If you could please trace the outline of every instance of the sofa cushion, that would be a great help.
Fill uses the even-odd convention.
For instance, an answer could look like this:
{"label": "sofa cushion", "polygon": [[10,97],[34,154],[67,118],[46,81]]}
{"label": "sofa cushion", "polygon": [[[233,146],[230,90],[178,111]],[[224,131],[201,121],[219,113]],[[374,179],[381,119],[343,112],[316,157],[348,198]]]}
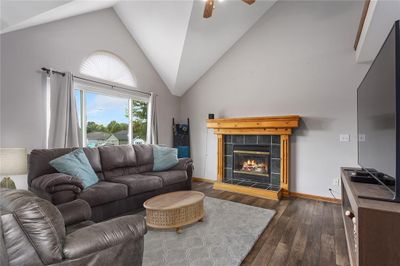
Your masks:
{"label": "sofa cushion", "polygon": [[70,225],[66,227],[66,231],[67,235],[82,228],[89,226],[94,224],[94,222],[89,220],[87,220],[85,221],[71,225]]}
{"label": "sofa cushion", "polygon": [[186,181],[188,177],[187,176],[187,172],[184,170],[168,170],[170,171],[154,172],[150,172],[144,173],[144,175],[157,176],[161,177],[165,185],[170,185]]}
{"label": "sofa cushion", "polygon": [[104,178],[102,172],[102,168],[100,154],[98,148],[88,148],[86,147],[82,149],[85,153],[88,160],[89,160],[90,164],[97,175],[100,179],[100,180],[104,180]]}
{"label": "sofa cushion", "polygon": [[[133,145],[137,159],[137,165],[140,166],[146,165],[150,165],[152,166],[154,161],[153,154],[153,149],[152,145],[144,144],[135,144],[137,145]],[[152,168],[153,167],[149,168],[152,169]]]}
{"label": "sofa cushion", "polygon": [[84,200],[88,202],[91,207],[122,199],[128,197],[128,190],[127,186],[123,184],[103,181],[98,183],[81,192],[78,197],[79,198]]}
{"label": "sofa cushion", "polygon": [[159,189],[163,187],[163,182],[161,178],[157,176],[152,175],[134,174],[132,175],[128,175],[115,178],[113,178],[113,182],[116,182],[127,185],[128,189],[129,195],[134,195],[150,191],[153,191]]}
{"label": "sofa cushion", "polygon": [[103,171],[114,170],[112,169],[127,167],[136,167],[136,158],[135,151],[131,145],[121,145],[119,146],[109,146],[99,147]]}

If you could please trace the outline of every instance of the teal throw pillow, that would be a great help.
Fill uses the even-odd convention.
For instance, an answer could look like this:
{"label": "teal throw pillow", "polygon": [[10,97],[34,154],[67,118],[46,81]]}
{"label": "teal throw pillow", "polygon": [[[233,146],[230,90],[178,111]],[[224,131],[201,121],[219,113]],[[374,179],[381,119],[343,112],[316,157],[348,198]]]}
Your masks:
{"label": "teal throw pillow", "polygon": [[153,145],[153,154],[154,160],[153,171],[160,171],[167,170],[173,167],[178,164],[177,151],[175,148],[163,147],[157,145]]}
{"label": "teal throw pillow", "polygon": [[60,157],[57,158],[49,162],[50,165],[60,172],[68,175],[77,177],[81,179],[84,187],[85,188],[95,184],[99,181],[98,177],[91,166],[82,148],[80,148]]}

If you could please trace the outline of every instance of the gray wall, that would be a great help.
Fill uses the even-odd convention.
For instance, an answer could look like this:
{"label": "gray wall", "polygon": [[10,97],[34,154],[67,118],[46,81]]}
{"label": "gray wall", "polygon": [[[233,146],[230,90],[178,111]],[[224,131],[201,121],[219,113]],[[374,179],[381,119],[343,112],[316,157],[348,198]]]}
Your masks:
{"label": "gray wall", "polygon": [[[302,116],[301,127],[296,130],[291,140],[290,189],[294,191],[325,196],[330,196],[328,188],[333,186],[333,179],[339,177],[339,166],[356,166],[357,153],[356,146],[356,89],[368,69],[368,65],[356,64],[354,55],[353,44],[362,7],[362,1],[318,1],[308,2],[278,1],[256,24],[251,30],[247,33],[181,98],[181,120],[188,116],[191,120],[192,156],[196,166],[194,176],[212,179],[216,179],[216,139],[211,130],[206,129],[207,113],[215,113],[217,117],[236,117],[298,114]],[[351,143],[339,143],[339,136],[342,132],[351,134]]]}
{"label": "gray wall", "polygon": [[79,68],[83,59],[96,50],[106,50],[114,53],[125,60],[137,78],[139,90],[152,91],[159,95],[158,100],[159,116],[159,142],[170,145],[172,141],[171,123],[172,117],[178,117],[179,99],[171,94],[141,50],[112,9],[104,10],[75,17],[22,30],[0,35],[1,47],[1,95],[0,147],[25,147],[29,149],[45,147],[45,95],[43,85],[43,76],[39,70],[43,66],[79,74]]}

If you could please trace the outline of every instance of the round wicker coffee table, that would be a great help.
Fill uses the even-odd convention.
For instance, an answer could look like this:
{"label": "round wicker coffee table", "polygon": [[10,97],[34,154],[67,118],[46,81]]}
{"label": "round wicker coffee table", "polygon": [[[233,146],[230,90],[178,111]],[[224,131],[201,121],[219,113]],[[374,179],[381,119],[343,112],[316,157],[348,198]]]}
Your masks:
{"label": "round wicker coffee table", "polygon": [[148,200],[143,204],[146,209],[146,217],[147,225],[152,228],[164,229],[171,228],[175,228],[177,233],[181,233],[181,227],[187,225],[203,220],[204,214],[204,204],[203,204],[205,196],[203,193],[196,191],[180,191],[176,192],[173,192],[156,196]]}

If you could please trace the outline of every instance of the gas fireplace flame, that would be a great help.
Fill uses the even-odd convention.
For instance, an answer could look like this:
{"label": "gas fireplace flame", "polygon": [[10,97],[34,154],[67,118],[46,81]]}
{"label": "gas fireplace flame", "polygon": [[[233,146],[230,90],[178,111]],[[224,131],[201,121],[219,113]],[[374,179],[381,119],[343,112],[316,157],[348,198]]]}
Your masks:
{"label": "gas fireplace flame", "polygon": [[243,166],[248,167],[256,166],[257,164],[255,160],[248,160],[244,162],[243,165]]}
{"label": "gas fireplace flame", "polygon": [[264,163],[259,163],[255,160],[252,160],[248,159],[241,164],[242,166],[242,171],[252,172],[265,173],[267,172],[267,165]]}

